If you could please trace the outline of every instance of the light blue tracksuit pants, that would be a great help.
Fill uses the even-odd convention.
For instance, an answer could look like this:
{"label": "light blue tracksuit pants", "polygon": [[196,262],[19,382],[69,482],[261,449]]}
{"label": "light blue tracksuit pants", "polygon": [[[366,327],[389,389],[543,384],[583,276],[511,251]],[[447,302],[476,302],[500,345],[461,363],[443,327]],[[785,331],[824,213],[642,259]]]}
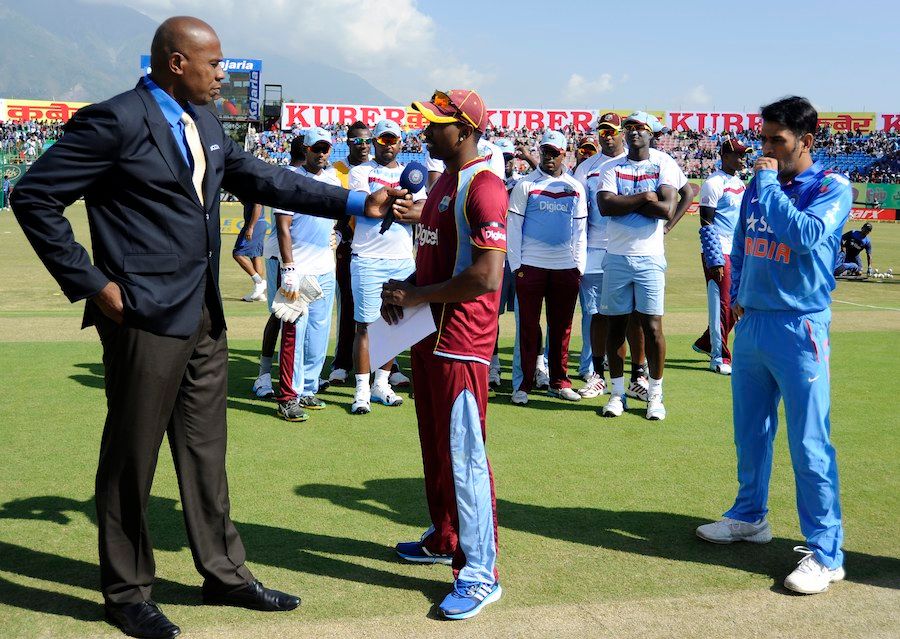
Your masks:
{"label": "light blue tracksuit pants", "polygon": [[733,412],[739,488],[735,504],[724,516],[753,523],[766,515],[779,401],[784,400],[787,425],[787,436],[795,478],[796,498],[801,530],[816,559],[831,570],[843,564],[842,541],[843,537],[836,456],[830,438],[829,332],[831,312],[827,309],[816,313],[747,311],[736,326],[732,365]]}

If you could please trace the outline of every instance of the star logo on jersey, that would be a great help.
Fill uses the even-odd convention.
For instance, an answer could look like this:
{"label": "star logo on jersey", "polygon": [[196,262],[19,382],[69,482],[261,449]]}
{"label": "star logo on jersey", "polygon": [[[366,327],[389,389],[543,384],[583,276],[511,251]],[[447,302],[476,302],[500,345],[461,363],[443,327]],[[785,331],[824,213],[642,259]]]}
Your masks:
{"label": "star logo on jersey", "polygon": [[451,198],[448,196],[444,196],[438,205],[439,212],[444,212],[448,210]]}
{"label": "star logo on jersey", "polygon": [[747,232],[755,230],[755,226],[758,220],[752,212],[747,219]]}

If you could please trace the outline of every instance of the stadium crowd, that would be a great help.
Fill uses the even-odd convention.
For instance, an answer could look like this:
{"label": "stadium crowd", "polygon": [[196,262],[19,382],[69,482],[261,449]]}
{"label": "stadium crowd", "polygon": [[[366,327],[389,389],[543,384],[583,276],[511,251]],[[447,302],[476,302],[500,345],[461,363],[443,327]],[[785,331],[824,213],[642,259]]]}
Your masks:
{"label": "stadium crowd", "polygon": [[[816,133],[815,158],[829,169],[845,173],[854,182],[900,183],[900,132],[879,131],[868,135],[857,132],[839,133],[824,125]],[[656,147],[672,156],[689,179],[705,179],[719,168],[718,150],[723,134],[711,130],[697,131],[672,131],[664,128],[657,136]],[[302,132],[299,128],[292,131],[273,130],[250,134],[249,147],[256,156],[270,163],[284,165],[289,163],[290,141]],[[488,131],[487,140],[510,139],[518,149],[522,145],[533,156],[537,155],[540,140],[546,130],[495,128]],[[346,138],[347,124],[324,125],[336,141],[332,158],[339,159],[347,155]],[[420,154],[424,152],[422,131],[410,131],[403,138],[401,154]],[[576,162],[576,149],[585,136],[566,127],[561,130],[567,141],[567,164],[572,168]],[[758,133],[748,129],[736,137],[755,150],[759,148]],[[749,180],[749,169],[739,176]]]}
{"label": "stadium crowd", "polygon": [[61,123],[53,122],[30,121],[28,122],[0,122],[0,152],[5,155],[13,156],[13,160],[26,161],[33,161],[42,153],[47,143],[51,143],[60,137],[63,127]]}
{"label": "stadium crowd", "polygon": [[[845,173],[854,182],[900,183],[900,132],[878,131],[868,135],[860,132],[836,132],[824,125],[817,131],[815,143],[815,158],[831,169]],[[705,179],[719,167],[718,150],[722,134],[711,130],[697,131],[673,131],[665,129],[657,135],[656,147],[672,156],[689,179]],[[57,122],[32,121],[28,122],[0,122],[0,152],[11,157],[10,161],[34,161],[47,146],[62,135],[64,126]],[[302,132],[299,128],[292,131],[273,130],[259,132],[250,129],[246,147],[258,157],[272,164],[288,165],[291,140]],[[537,155],[539,142],[545,130],[494,128],[486,135],[489,140],[503,138],[513,140],[515,147],[524,146],[533,156]],[[347,124],[324,125],[336,142],[332,158],[339,159],[347,155],[346,138]],[[401,147],[402,154],[424,154],[423,131],[410,131],[404,137]],[[567,138],[567,164],[574,167],[577,147],[584,135],[565,126],[561,131]],[[748,130],[739,134],[738,139],[756,149],[759,145],[757,132]],[[740,177],[749,178],[749,173]]]}

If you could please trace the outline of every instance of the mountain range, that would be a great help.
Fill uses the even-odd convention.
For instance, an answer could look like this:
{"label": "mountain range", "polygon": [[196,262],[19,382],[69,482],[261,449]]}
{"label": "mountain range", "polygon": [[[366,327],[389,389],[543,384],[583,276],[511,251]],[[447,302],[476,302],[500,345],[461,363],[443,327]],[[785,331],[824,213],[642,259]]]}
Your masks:
{"label": "mountain range", "polygon": [[[145,15],[128,7],[92,3],[81,0],[27,0],[23,2],[0,0],[0,97],[8,98],[65,100],[90,102],[99,101],[133,87],[140,74],[140,56],[147,53],[157,22]],[[299,70],[294,62],[273,52],[243,51],[224,42],[225,56],[255,58],[263,60],[262,83],[283,85],[284,98],[313,103],[336,103],[386,105],[397,104],[396,100],[378,90],[360,76],[323,64],[305,65]]]}

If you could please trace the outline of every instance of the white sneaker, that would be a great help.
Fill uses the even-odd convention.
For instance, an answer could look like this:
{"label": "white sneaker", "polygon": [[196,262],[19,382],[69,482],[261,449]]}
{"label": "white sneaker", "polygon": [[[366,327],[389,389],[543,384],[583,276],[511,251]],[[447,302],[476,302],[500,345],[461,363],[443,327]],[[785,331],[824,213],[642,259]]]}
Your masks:
{"label": "white sneaker", "polygon": [[274,396],[274,391],[272,385],[271,373],[267,373],[257,377],[253,384],[252,389],[257,398],[265,398]]}
{"label": "white sneaker", "polygon": [[543,369],[537,369],[535,373],[534,385],[535,389],[541,390],[549,388],[550,380],[548,371]]}
{"label": "white sneaker", "polygon": [[357,415],[367,414],[371,412],[370,397],[368,393],[363,394],[358,392],[355,395],[351,408],[351,413]]}
{"label": "white sneaker", "polygon": [[410,386],[411,382],[410,378],[401,372],[397,371],[390,374],[388,379],[389,383],[392,387],[406,387]]}
{"label": "white sneaker", "polygon": [[338,368],[331,371],[329,376],[328,381],[333,384],[342,384],[346,382],[349,375],[347,369]]}
{"label": "white sneaker", "polygon": [[248,302],[261,301],[266,299],[267,283],[264,281],[254,285],[254,290],[242,297],[242,301]]}
{"label": "white sneaker", "polygon": [[731,375],[732,371],[731,365],[726,363],[719,363],[711,362],[709,366],[710,370],[716,373],[727,376]]}
{"label": "white sneaker", "polygon": [[517,390],[512,393],[511,398],[511,402],[516,405],[520,405],[525,406],[528,402],[528,396],[526,392],[521,390]]}
{"label": "white sneaker", "polygon": [[666,415],[666,410],[663,403],[661,394],[654,394],[648,398],[648,402],[646,414],[646,418],[649,420],[656,420],[661,421],[665,419]]}
{"label": "white sneaker", "polygon": [[626,396],[641,400],[642,401],[648,401],[649,395],[649,382],[646,377],[640,376],[635,380],[631,381],[629,385],[626,389]]}
{"label": "white sneaker", "polygon": [[593,398],[606,393],[606,384],[604,379],[601,375],[594,373],[586,381],[586,385],[577,391],[582,398]]}
{"label": "white sneaker", "polygon": [[383,386],[377,385],[373,385],[371,389],[371,401],[377,402],[387,406],[399,406],[403,403],[403,399],[395,394],[390,385]]}
{"label": "white sneaker", "polygon": [[699,526],[696,530],[697,536],[709,542],[720,544],[728,544],[738,541],[747,541],[755,543],[767,543],[773,539],[769,522],[765,518],[753,523],[749,523],[725,517],[718,521]]}
{"label": "white sneaker", "polygon": [[611,396],[606,405],[602,409],[601,414],[605,417],[616,417],[621,416],[627,406],[627,401],[624,396],[616,395],[611,395]]}
{"label": "white sneaker", "polygon": [[580,394],[571,388],[551,389],[548,390],[548,396],[555,397],[569,401],[579,401],[583,398]]}
{"label": "white sneaker", "polygon": [[500,369],[492,367],[489,370],[489,374],[488,379],[489,387],[494,388],[501,386],[501,378]]}
{"label": "white sneaker", "polygon": [[816,594],[826,591],[831,583],[843,580],[845,576],[845,571],[842,566],[835,569],[829,569],[818,561],[811,550],[804,546],[795,546],[794,550],[804,555],[794,570],[785,579],[784,586],[789,589],[804,594]]}

